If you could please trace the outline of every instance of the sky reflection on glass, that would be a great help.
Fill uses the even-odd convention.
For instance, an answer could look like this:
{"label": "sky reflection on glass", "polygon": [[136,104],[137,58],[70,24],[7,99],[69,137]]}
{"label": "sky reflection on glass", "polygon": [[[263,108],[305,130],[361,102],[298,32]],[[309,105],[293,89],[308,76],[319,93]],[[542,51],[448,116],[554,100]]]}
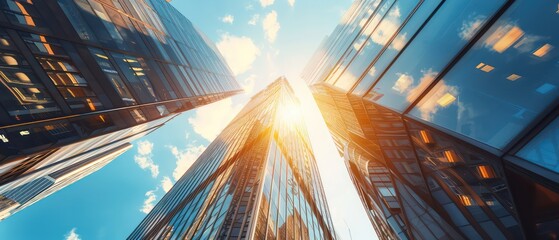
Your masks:
{"label": "sky reflection on glass", "polygon": [[555,10],[558,6],[553,2],[517,1],[457,64],[427,95],[410,113],[415,116],[460,133],[497,148],[501,148],[522,130],[557,97],[557,87],[559,76],[557,53],[553,46],[557,44],[559,34],[549,28],[559,23]]}
{"label": "sky reflection on glass", "polygon": [[385,74],[375,86],[372,95],[384,94],[379,98],[369,98],[382,105],[387,106],[398,111],[402,111],[424,91],[446,65],[467,43],[475,34],[489,17],[502,5],[503,1],[468,2],[464,1],[446,2],[414,40]]}

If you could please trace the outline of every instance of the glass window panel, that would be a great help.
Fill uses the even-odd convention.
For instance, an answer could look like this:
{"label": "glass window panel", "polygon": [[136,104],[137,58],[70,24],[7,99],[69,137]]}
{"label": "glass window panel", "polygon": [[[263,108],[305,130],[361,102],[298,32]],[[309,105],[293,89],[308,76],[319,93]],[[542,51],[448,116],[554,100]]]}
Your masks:
{"label": "glass window panel", "polygon": [[115,53],[111,53],[122,73],[132,88],[132,91],[134,91],[138,97],[140,101],[145,102],[152,102],[157,100],[155,93],[150,81],[145,74],[145,70],[139,62],[141,60],[134,57],[129,56]]}
{"label": "glass window panel", "polygon": [[132,105],[136,104],[136,101],[130,92],[128,88],[118,73],[115,69],[110,61],[109,55],[99,49],[89,48],[93,56],[103,72],[120,96],[124,103],[128,105]]}
{"label": "glass window panel", "polygon": [[54,71],[73,72],[77,72],[77,71],[76,67],[72,64],[68,62],[60,60],[48,58],[39,57],[37,58],[43,69],[50,71]]}
{"label": "glass window panel", "polygon": [[34,27],[44,27],[45,22],[41,20],[37,10],[36,9],[32,0],[28,0],[24,1],[20,0],[9,0],[0,2],[0,7],[2,7],[6,16],[10,22]]}
{"label": "glass window panel", "polygon": [[423,2],[422,2],[419,8],[398,34],[392,41],[379,58],[367,71],[365,75],[353,92],[355,94],[360,96],[365,94],[374,82],[393,60],[419,28],[426,20],[433,11],[439,4],[441,0],[428,0]]}
{"label": "glass window panel", "polygon": [[10,37],[4,31],[0,30],[0,101],[12,119],[20,121],[45,118],[59,114],[60,110],[44,87],[40,80],[36,76],[29,68],[27,61],[21,55],[14,52],[4,52],[7,50],[15,50],[15,47]]}
{"label": "glass window panel", "polygon": [[83,77],[75,66],[67,56],[57,58],[38,56],[36,58],[51,80],[58,88],[59,92],[63,96],[70,107],[71,108],[78,111],[94,111],[99,109],[102,105],[96,97],[96,95],[89,86],[87,80]]}
{"label": "glass window panel", "polygon": [[65,14],[68,18],[70,22],[81,39],[87,40],[96,41],[96,38],[93,32],[77,8],[73,0],[58,0],[58,3]]}
{"label": "glass window panel", "polygon": [[[370,10],[368,14],[372,14],[370,17],[362,19],[359,23],[359,27],[357,28],[359,31],[359,35],[349,44],[343,46],[349,46],[340,61],[333,70],[326,82],[334,84],[340,75],[345,69],[345,68],[350,62],[352,58],[365,44],[369,36],[375,30],[379,23],[386,14],[395,1],[393,0],[386,0],[388,1],[383,1],[379,8],[374,11]],[[343,84],[344,83],[336,83],[336,85]]]}
{"label": "glass window panel", "polygon": [[109,33],[113,40],[120,42],[124,41],[123,40],[122,36],[120,34],[112,21],[109,17],[102,4],[96,1],[90,0],[88,0],[92,8],[95,13],[100,19],[106,29]]}
{"label": "glass window panel", "polygon": [[337,81],[335,85],[345,90],[349,90],[361,76],[365,70],[381,51],[385,46],[398,31],[404,21],[415,7],[417,5],[417,1],[397,1],[390,9],[383,19],[374,30],[369,31],[369,38],[364,40],[362,44],[355,45],[351,47],[360,47],[357,45],[361,45],[359,52],[354,58],[351,63]]}
{"label": "glass window panel", "polygon": [[504,1],[446,1],[435,15],[427,24],[375,86],[369,99],[383,105],[402,112],[410,103],[414,101],[423,90],[436,78],[438,74],[467,43],[492,15],[497,11]]}
{"label": "glass window panel", "polygon": [[50,55],[55,55],[66,56],[67,54],[65,50],[63,49],[58,41],[41,35],[34,34],[23,32],[18,32],[23,39],[26,44],[31,50],[34,53]]}
{"label": "glass window panel", "polygon": [[457,64],[420,102],[410,113],[415,116],[449,129],[496,148],[502,148],[550,105],[559,94],[559,73],[558,52],[553,46],[559,45],[559,34],[555,31],[550,31],[549,27],[559,24],[556,12],[549,9],[558,8],[555,3],[543,1],[524,1],[516,1],[507,11]]}
{"label": "glass window panel", "polygon": [[559,117],[550,124],[541,132],[517,153],[517,156],[521,157],[531,162],[546,168],[555,172],[559,173]]}

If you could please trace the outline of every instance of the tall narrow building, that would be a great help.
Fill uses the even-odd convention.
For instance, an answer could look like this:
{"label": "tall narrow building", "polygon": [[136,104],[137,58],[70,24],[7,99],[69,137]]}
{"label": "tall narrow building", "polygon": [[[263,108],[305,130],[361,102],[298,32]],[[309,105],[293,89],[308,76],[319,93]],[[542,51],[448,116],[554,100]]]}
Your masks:
{"label": "tall narrow building", "polygon": [[128,239],[334,239],[331,219],[305,125],[301,115],[299,103],[286,79],[282,77],[254,96],[235,118],[212,143],[131,234]]}
{"label": "tall narrow building", "polygon": [[559,234],[559,167],[558,134],[559,118],[559,34],[550,28],[559,24],[557,2],[534,0],[456,1],[426,0],[422,1],[356,0],[341,23],[323,43],[303,73],[348,169],[373,226],[381,239],[556,239]]}
{"label": "tall narrow building", "polygon": [[153,131],[180,113],[233,95],[241,91],[232,74],[215,46],[182,15],[165,0],[54,0],[50,1],[30,0],[0,0],[0,218],[4,218],[47,195],[95,171],[129,148],[129,142]]}

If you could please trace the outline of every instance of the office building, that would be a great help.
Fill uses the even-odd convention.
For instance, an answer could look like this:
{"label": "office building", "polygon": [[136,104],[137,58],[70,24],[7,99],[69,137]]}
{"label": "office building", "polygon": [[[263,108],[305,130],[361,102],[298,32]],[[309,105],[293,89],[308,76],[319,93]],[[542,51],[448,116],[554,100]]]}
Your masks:
{"label": "office building", "polygon": [[305,125],[301,115],[299,103],[286,79],[282,77],[254,96],[249,102],[193,164],[131,234],[128,239],[334,239],[331,219]]}
{"label": "office building", "polygon": [[372,224],[381,239],[556,239],[559,234],[559,155],[558,146],[559,84],[559,32],[552,30],[559,22],[558,3],[538,0],[454,1],[427,0],[421,1],[357,0],[343,18],[342,22],[322,44],[302,75],[309,85],[363,202]]}
{"label": "office building", "polygon": [[28,0],[0,0],[0,216],[6,217],[18,210],[98,169],[126,150],[128,143],[156,129],[180,113],[233,95],[241,91],[225,61],[211,41],[165,0],[130,1],[126,0],[56,0],[50,1]]}

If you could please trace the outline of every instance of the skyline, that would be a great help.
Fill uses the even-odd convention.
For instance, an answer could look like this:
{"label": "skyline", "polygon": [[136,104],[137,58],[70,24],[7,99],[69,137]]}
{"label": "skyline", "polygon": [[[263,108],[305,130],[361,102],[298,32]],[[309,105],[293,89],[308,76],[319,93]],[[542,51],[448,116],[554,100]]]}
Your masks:
{"label": "skyline", "polygon": [[280,77],[253,97],[208,147],[131,234],[128,239],[159,239],[163,238],[192,239],[282,239],[290,238],[305,239],[334,239],[333,226],[313,153],[309,146],[309,139],[306,126],[301,116],[301,105],[285,77]]}
{"label": "skyline", "polygon": [[[190,3],[179,1],[171,1],[176,7],[215,42],[225,58],[233,56],[233,63],[237,54],[228,54],[223,49],[236,49],[232,46],[249,46],[249,48],[260,53],[239,66],[230,63],[231,67],[239,67],[236,71],[238,81],[252,91],[236,98],[221,101],[202,109],[180,115],[157,131],[133,143],[135,147],[99,171],[45,199],[44,207],[34,210],[33,206],[3,222],[0,226],[3,232],[15,234],[19,225],[30,224],[31,219],[19,215],[35,216],[38,222],[49,214],[49,208],[55,207],[60,200],[70,203],[68,207],[74,206],[72,212],[82,213],[92,220],[85,221],[76,216],[65,214],[64,227],[53,229],[44,229],[43,234],[54,237],[60,234],[85,238],[101,239],[112,231],[118,236],[125,236],[130,232],[110,226],[111,221],[116,226],[123,226],[123,219],[139,219],[144,213],[139,210],[147,210],[159,200],[165,191],[175,180],[202,151],[210,141],[228,121],[215,122],[215,119],[230,119],[244,104],[253,93],[267,85],[266,79],[272,79],[277,75],[292,76],[294,90],[298,92],[308,93],[298,76],[317,45],[339,21],[344,9],[348,7],[351,1],[343,3],[331,1],[330,7],[319,11],[309,2],[295,2],[295,6],[290,6],[288,2],[277,1],[272,5],[263,6],[259,1],[248,1],[241,6],[224,1],[228,13],[217,13],[211,6],[203,5],[198,9],[189,7]],[[339,234],[349,239],[350,232],[347,226],[359,219],[354,215],[362,210],[356,194],[352,193],[349,177],[345,183],[329,178],[331,189],[326,189],[329,198],[341,205],[353,194],[354,203],[348,210],[341,208],[332,215],[342,216],[335,219],[337,228],[343,229]],[[329,149],[316,154],[321,172],[338,174],[342,167],[334,165],[327,166],[334,150],[329,137],[324,139],[324,127],[316,145]],[[91,188],[114,197],[112,202],[107,199],[99,202],[82,199],[75,195],[81,195],[85,198],[97,196],[83,189]],[[312,102],[303,101],[303,106],[316,110],[313,117],[304,119],[311,122],[310,136],[315,135],[320,124],[315,123],[318,112]],[[121,183],[126,190],[120,192],[113,188],[102,189],[98,185],[109,183],[102,176],[110,176]],[[358,225],[351,229],[353,235],[369,236],[375,234],[366,222],[360,227],[366,231],[360,231]],[[95,211],[84,209],[79,205],[87,203],[105,207],[103,215],[95,215]],[[303,36],[298,28],[301,22],[305,22],[309,26],[321,26],[312,30],[319,34],[310,34],[307,30]],[[107,216],[111,209],[124,209],[123,216],[107,221]],[[99,227],[83,226],[94,219],[104,219],[105,223]],[[268,26],[279,32],[275,34],[264,31],[264,21],[270,13]],[[126,169],[130,176],[112,177],[109,173],[118,175],[118,169]],[[233,24],[223,22],[222,17],[228,14],[234,16]],[[133,159],[149,159],[141,164],[145,169],[138,167]],[[249,24],[256,13],[261,16],[255,25]],[[128,194],[134,195],[133,202],[123,197]],[[339,190],[348,191],[342,196],[338,195]],[[317,16],[332,16],[322,20]],[[229,8],[241,13],[235,15]],[[200,127],[200,122],[210,127]],[[136,179],[137,185],[128,181]],[[315,17],[305,16],[313,12]],[[295,40],[292,36],[297,36],[302,40]],[[185,134],[180,134],[180,129],[184,129]],[[317,41],[306,40],[311,37]],[[323,24],[329,21],[331,25]]]}
{"label": "skyline", "polygon": [[443,1],[437,0],[216,0],[211,3],[191,0],[0,0],[0,239],[286,239],[557,239],[559,232],[559,33],[551,29],[559,23],[558,4],[548,0]]}

